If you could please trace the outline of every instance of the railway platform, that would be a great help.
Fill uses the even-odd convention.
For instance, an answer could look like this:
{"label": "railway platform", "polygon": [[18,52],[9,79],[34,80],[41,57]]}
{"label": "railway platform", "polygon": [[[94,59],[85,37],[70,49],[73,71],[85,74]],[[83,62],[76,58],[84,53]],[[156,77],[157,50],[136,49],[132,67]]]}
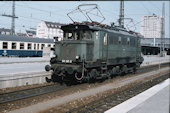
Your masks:
{"label": "railway platform", "polygon": [[107,113],[169,113],[170,111],[170,102],[169,98],[170,92],[170,79],[168,79],[158,84],[143,92],[134,97],[133,97],[122,103],[104,112]]}
{"label": "railway platform", "polygon": [[[39,84],[45,83],[45,77],[49,77],[51,73],[52,72],[45,72],[45,68],[44,70],[45,65],[49,64],[49,58],[28,58],[5,58],[1,57],[0,60],[0,89],[12,87],[22,86],[26,85]],[[151,65],[164,63],[166,62],[170,62],[170,56],[168,55],[165,57],[153,56],[149,55],[151,56],[142,56],[144,57],[144,61],[141,66],[142,67]]]}

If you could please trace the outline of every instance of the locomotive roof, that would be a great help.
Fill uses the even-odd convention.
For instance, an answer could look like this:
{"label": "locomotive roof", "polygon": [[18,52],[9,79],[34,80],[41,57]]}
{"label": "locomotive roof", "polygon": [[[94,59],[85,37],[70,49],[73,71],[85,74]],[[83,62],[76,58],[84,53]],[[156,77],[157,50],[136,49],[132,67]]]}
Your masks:
{"label": "locomotive roof", "polygon": [[61,27],[62,30],[67,31],[74,30],[72,31],[77,30],[91,30],[96,31],[101,30],[110,31],[108,32],[112,31],[116,33],[119,33],[129,35],[135,35],[142,36],[138,33],[133,31],[128,31],[124,28],[122,28],[118,26],[110,26],[102,24],[97,24],[89,23],[85,24],[87,23],[73,23],[75,24],[70,24],[62,26]]}
{"label": "locomotive roof", "polygon": [[24,42],[29,42],[42,43],[53,43],[54,42],[53,39],[38,38],[27,37],[14,35],[0,35],[0,41],[14,41],[21,42],[19,41]]}

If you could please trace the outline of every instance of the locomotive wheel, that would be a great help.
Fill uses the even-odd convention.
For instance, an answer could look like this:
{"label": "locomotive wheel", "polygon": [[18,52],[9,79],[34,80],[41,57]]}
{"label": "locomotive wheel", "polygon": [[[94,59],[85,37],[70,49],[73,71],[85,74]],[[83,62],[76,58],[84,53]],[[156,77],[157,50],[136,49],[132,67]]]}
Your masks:
{"label": "locomotive wheel", "polygon": [[120,75],[122,74],[122,70],[120,66],[116,66],[115,69],[115,74]]}
{"label": "locomotive wheel", "polygon": [[116,73],[116,68],[114,66],[111,71],[111,73],[110,77],[113,78]]}
{"label": "locomotive wheel", "polygon": [[53,82],[62,81],[61,79],[60,81],[61,77],[56,76],[58,75],[53,74],[51,77],[51,79]]}
{"label": "locomotive wheel", "polygon": [[89,74],[88,82],[91,83],[95,82],[96,81],[96,77],[99,75],[98,71],[96,69],[92,69],[89,73],[88,76]]}
{"label": "locomotive wheel", "polygon": [[75,72],[74,74],[75,78],[77,81],[81,81],[83,78],[84,77],[81,73]]}
{"label": "locomotive wheel", "polygon": [[133,69],[133,74],[135,74],[137,70],[135,66]]}
{"label": "locomotive wheel", "polygon": [[124,65],[122,69],[123,73],[127,74],[128,72],[128,70],[127,65]]}

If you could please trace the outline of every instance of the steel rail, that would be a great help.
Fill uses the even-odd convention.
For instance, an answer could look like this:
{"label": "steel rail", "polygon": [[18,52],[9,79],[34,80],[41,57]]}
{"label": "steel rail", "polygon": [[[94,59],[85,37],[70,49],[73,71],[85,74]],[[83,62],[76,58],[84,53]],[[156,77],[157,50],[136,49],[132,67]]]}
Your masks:
{"label": "steel rail", "polygon": [[40,86],[32,88],[28,88],[19,90],[13,91],[2,93],[0,95],[0,104],[1,104],[13,101],[24,99],[36,96],[45,94],[57,91],[58,90],[60,90],[66,88],[66,86],[64,85],[60,86],[62,85],[56,84],[52,84],[50,85]]}

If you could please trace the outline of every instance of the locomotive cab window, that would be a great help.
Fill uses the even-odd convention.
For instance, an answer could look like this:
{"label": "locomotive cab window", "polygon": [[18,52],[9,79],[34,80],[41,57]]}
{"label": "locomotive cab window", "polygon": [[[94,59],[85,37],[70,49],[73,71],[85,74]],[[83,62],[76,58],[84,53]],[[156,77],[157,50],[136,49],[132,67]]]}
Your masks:
{"label": "locomotive cab window", "polygon": [[90,31],[83,31],[82,34],[84,36],[82,36],[84,40],[91,40],[92,38],[92,32]]}
{"label": "locomotive cab window", "polygon": [[71,31],[73,32],[69,31],[65,31],[64,34],[64,38],[67,40],[91,40],[92,36],[91,31],[80,30],[78,31]]}

